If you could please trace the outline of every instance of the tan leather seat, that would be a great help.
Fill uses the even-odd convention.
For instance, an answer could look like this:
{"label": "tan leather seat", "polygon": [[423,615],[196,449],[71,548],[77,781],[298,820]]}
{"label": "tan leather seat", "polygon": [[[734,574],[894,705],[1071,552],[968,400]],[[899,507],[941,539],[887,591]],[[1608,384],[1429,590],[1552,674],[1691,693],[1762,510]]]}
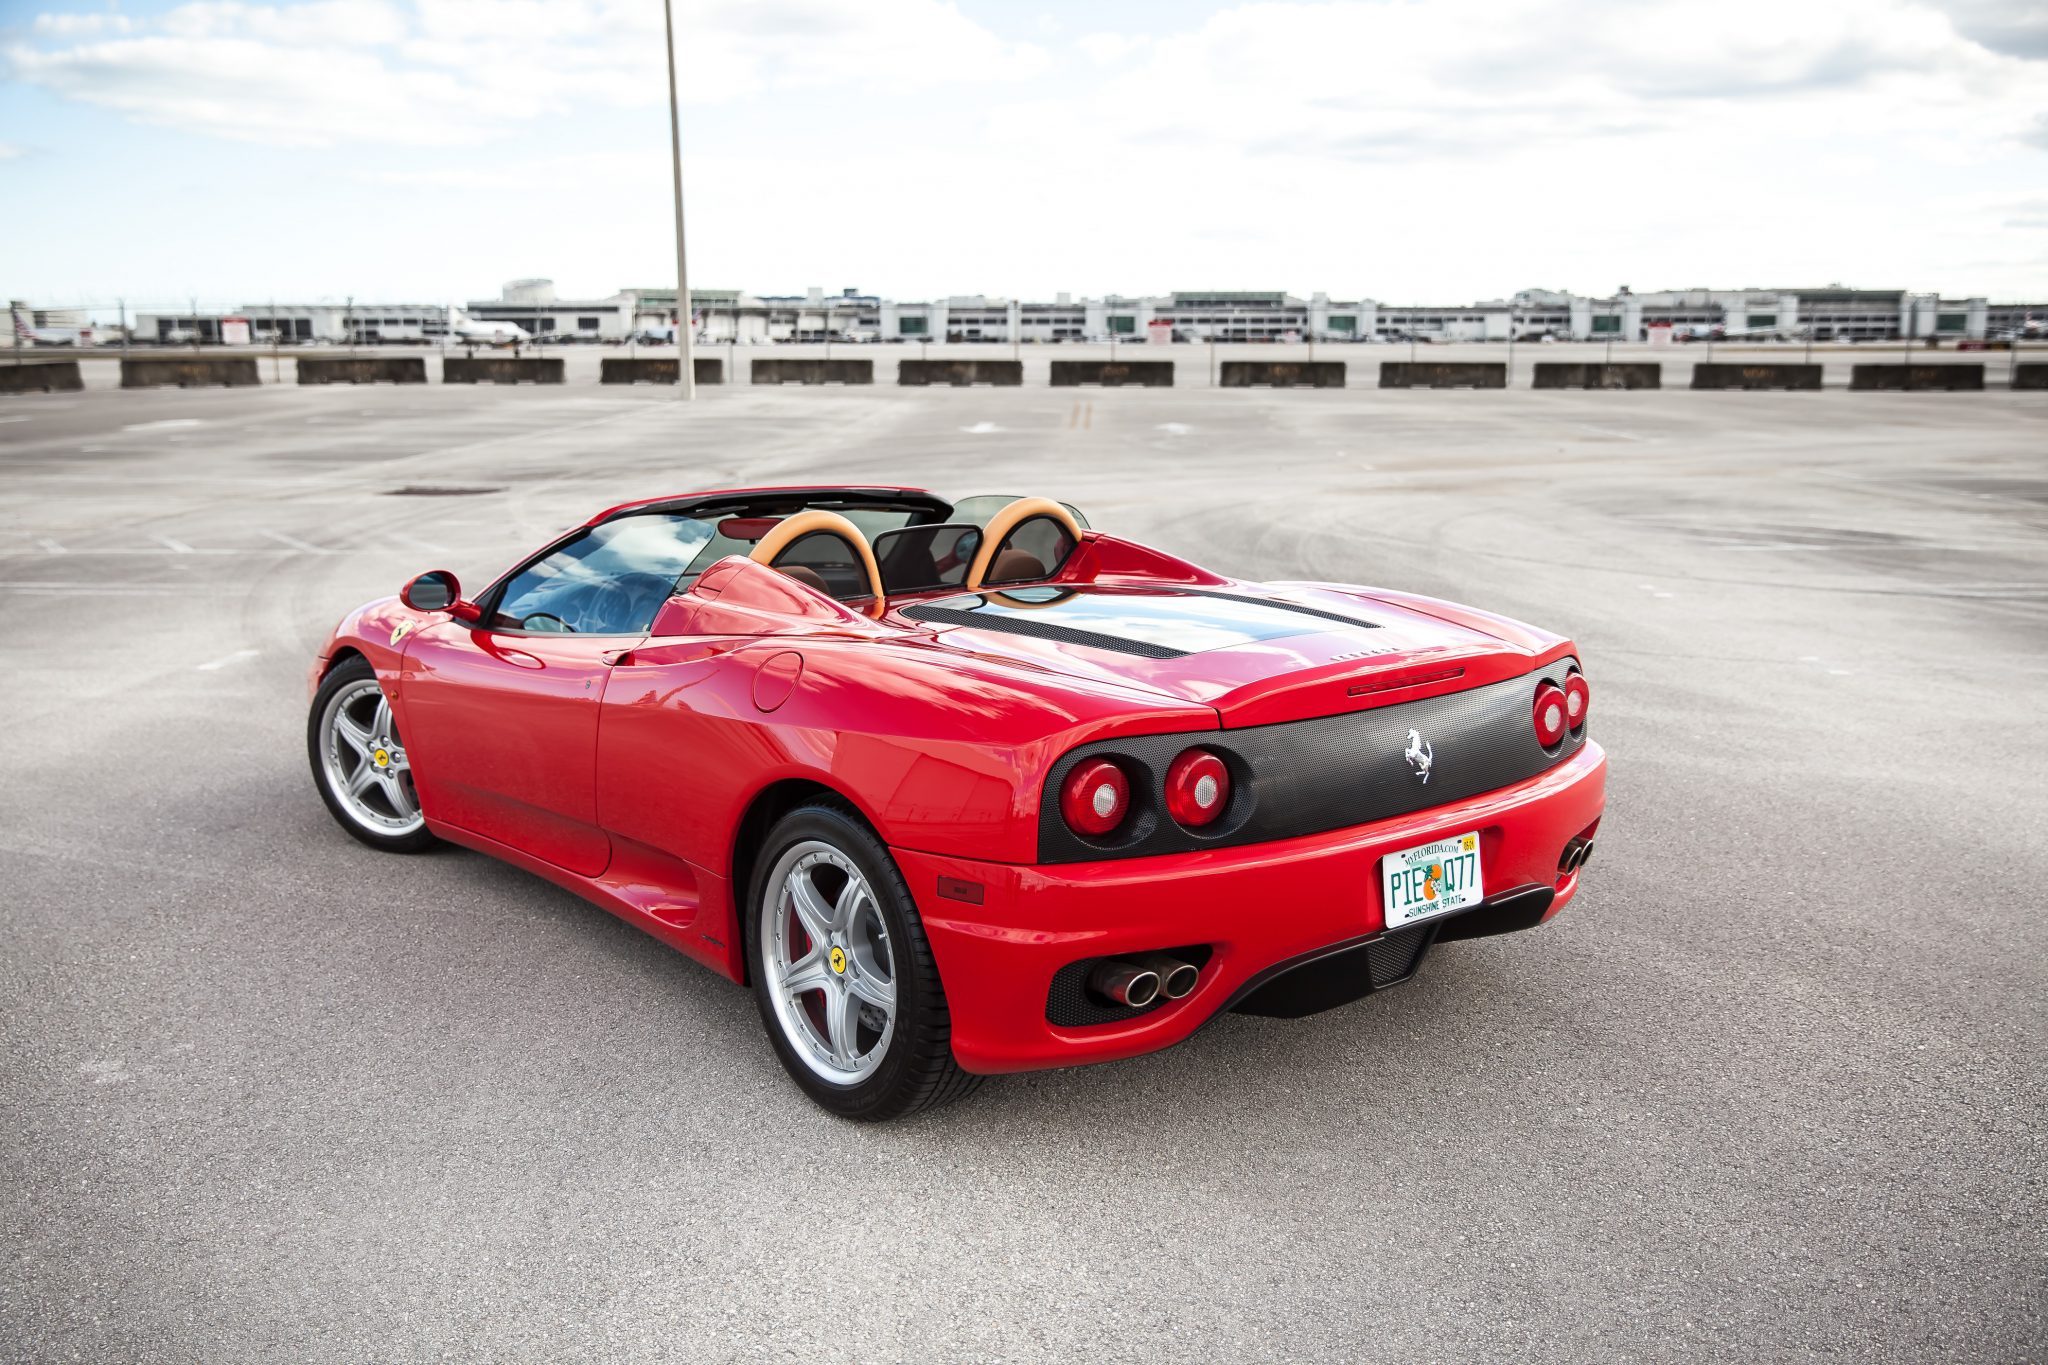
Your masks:
{"label": "tan leather seat", "polygon": [[823,594],[830,596],[830,590],[823,577],[810,567],[802,565],[783,565],[775,567],[778,572]]}

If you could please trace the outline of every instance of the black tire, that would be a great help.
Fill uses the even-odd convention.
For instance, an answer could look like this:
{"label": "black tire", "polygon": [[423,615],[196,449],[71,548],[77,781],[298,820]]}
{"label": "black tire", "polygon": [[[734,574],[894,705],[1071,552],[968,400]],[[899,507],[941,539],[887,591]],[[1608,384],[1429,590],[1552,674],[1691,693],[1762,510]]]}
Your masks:
{"label": "black tire", "polygon": [[369,828],[351,814],[332,787],[328,767],[324,760],[327,737],[322,728],[330,701],[339,693],[366,680],[375,682],[375,671],[362,656],[355,656],[334,667],[320,683],[309,711],[307,730],[308,757],[317,790],[335,821],[350,835],[369,846],[383,852],[412,854],[436,848],[443,842],[423,825],[404,833],[389,833]]}
{"label": "black tire", "polygon": [[[773,1048],[791,1078],[818,1104],[841,1117],[868,1122],[891,1120],[960,1099],[976,1090],[983,1078],[960,1069],[950,1045],[950,1016],[943,988],[912,895],[885,846],[850,806],[827,798],[795,809],[775,824],[761,849],[748,885],[743,926],[748,967],[759,1011]],[[888,930],[894,964],[896,1015],[887,1051],[872,1075],[853,1085],[836,1084],[815,1073],[798,1054],[776,1013],[763,957],[762,920],[772,871],[787,851],[804,841],[823,842],[849,859],[864,875]]]}

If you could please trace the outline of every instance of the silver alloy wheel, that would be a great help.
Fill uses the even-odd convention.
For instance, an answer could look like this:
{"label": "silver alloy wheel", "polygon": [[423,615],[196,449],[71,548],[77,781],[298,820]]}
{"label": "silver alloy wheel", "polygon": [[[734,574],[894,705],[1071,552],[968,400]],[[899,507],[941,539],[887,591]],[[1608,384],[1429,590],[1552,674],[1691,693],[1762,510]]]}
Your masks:
{"label": "silver alloy wheel", "polygon": [[868,1078],[886,1057],[893,1034],[896,1009],[896,977],[886,921],[865,877],[845,854],[822,840],[803,840],[784,852],[767,879],[760,917],[761,955],[774,1013],[786,1039],[809,1069],[828,1082],[851,1086]]}
{"label": "silver alloy wheel", "polygon": [[366,678],[337,690],[328,702],[321,721],[323,776],[340,807],[358,824],[377,835],[402,836],[420,829],[424,823],[408,762],[387,702],[374,678]]}

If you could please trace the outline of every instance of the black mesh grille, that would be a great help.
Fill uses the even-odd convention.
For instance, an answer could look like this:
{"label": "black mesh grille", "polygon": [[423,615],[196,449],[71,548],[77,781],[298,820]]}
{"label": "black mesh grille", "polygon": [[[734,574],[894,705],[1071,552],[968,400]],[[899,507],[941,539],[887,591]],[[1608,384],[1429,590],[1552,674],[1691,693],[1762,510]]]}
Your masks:
{"label": "black mesh grille", "polygon": [[[1526,780],[1575,755],[1585,742],[1585,728],[1548,752],[1538,744],[1532,722],[1533,691],[1540,678],[1562,685],[1573,659],[1565,659],[1512,679],[1468,690],[1341,715],[1252,728],[1131,737],[1085,745],[1062,757],[1050,771],[1041,799],[1039,862],[1052,863],[1100,860],[1247,844],[1349,827],[1462,800]],[[1122,829],[1102,840],[1084,839],[1066,827],[1057,796],[1072,766],[1094,755],[1115,758],[1133,786],[1134,812]],[[1165,773],[1173,758],[1194,743],[1217,751],[1232,768],[1232,802],[1216,823],[1196,834],[1163,817]],[[1405,759],[1411,729],[1429,748],[1431,760],[1427,783]]]}
{"label": "black mesh grille", "polygon": [[1096,959],[1068,964],[1055,974],[1048,994],[1047,1017],[1052,1024],[1062,1027],[1080,1027],[1105,1023],[1127,1021],[1155,1011],[1164,1005],[1163,998],[1143,1007],[1119,1006],[1097,1000],[1086,987],[1086,979]]}
{"label": "black mesh grille", "polygon": [[1360,628],[1374,629],[1381,628],[1379,623],[1327,609],[1279,599],[1204,589],[1176,586],[1175,591],[1189,595],[1200,596],[1262,607],[1279,609],[1329,620]]}
{"label": "black mesh grille", "polygon": [[1370,942],[1366,947],[1367,964],[1373,988],[1378,989],[1399,983],[1413,974],[1431,940],[1435,924],[1424,923],[1397,930]]}
{"label": "black mesh grille", "polygon": [[1034,637],[1153,659],[1174,659],[1186,657],[1187,651],[1125,638],[994,613],[956,609],[933,604],[924,604],[905,608],[901,615],[924,621]]}
{"label": "black mesh grille", "polygon": [[[1120,1006],[1098,999],[1087,987],[1087,979],[1092,969],[1106,959],[1094,958],[1068,964],[1056,973],[1049,988],[1046,1013],[1048,1021],[1059,1027],[1078,1027],[1128,1021],[1154,1012],[1172,1003],[1162,996],[1143,1007]],[[1205,971],[1214,950],[1207,945],[1185,945],[1157,950],[1162,954],[1188,962]]]}

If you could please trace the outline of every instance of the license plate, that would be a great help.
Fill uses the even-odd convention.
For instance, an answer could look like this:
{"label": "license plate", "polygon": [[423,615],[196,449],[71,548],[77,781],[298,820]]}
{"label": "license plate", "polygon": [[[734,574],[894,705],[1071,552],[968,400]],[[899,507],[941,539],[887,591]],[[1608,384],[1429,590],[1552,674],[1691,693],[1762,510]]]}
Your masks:
{"label": "license plate", "polygon": [[1477,832],[1440,840],[1387,855],[1382,861],[1385,927],[1390,929],[1478,904],[1484,898]]}

